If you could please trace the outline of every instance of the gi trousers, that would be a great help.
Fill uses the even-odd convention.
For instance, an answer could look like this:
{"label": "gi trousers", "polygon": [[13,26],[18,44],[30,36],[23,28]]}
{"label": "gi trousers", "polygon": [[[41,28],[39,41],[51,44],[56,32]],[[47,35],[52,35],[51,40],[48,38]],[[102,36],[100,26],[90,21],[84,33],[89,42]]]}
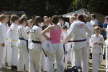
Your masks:
{"label": "gi trousers", "polygon": [[49,72],[54,72],[54,66],[53,66],[55,62],[56,59],[57,71],[58,72],[64,72],[64,63],[63,59],[64,61],[64,56],[63,45],[59,43],[57,44],[51,44],[51,48],[49,49],[48,56],[49,62],[48,60],[49,64]]}
{"label": "gi trousers", "polygon": [[41,63],[42,53],[41,44],[32,43],[31,48],[29,51],[30,53],[30,65],[29,72],[41,72]]}
{"label": "gi trousers", "polygon": [[75,66],[80,66],[82,68],[82,72],[88,72],[88,51],[87,47],[83,47],[81,48],[73,48],[73,50],[75,57]]}

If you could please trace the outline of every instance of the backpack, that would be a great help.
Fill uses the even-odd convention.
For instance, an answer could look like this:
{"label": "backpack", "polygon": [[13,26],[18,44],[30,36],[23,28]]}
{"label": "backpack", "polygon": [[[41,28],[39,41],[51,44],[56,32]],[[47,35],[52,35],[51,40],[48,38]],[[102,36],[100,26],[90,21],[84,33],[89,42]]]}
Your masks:
{"label": "backpack", "polygon": [[74,66],[70,68],[69,67],[63,72],[82,72],[81,69],[81,67]]}

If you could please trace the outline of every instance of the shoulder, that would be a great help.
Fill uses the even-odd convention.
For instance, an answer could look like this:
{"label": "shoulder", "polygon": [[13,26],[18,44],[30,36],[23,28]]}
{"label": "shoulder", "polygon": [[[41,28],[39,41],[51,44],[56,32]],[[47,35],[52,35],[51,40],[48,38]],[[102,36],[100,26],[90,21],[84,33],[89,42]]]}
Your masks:
{"label": "shoulder", "polygon": [[[54,25],[51,25],[47,27],[47,29],[51,29],[54,28]],[[58,24],[58,26],[59,26],[59,25]]]}
{"label": "shoulder", "polygon": [[96,36],[94,33],[92,36],[91,34],[91,38],[92,38]]}
{"label": "shoulder", "polygon": [[102,38],[103,38],[103,35],[100,34],[99,36]]}
{"label": "shoulder", "polygon": [[70,24],[68,23],[70,22],[65,22],[66,25]]}
{"label": "shoulder", "polygon": [[36,30],[41,30],[43,29],[37,26],[33,26],[33,28],[31,29]]}

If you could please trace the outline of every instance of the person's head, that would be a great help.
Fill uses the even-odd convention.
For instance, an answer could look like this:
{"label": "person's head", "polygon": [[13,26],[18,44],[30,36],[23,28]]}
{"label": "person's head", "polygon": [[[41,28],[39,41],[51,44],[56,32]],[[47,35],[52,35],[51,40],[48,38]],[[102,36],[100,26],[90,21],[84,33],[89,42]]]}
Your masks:
{"label": "person's head", "polygon": [[63,16],[59,17],[59,22],[62,24],[64,24],[65,21],[63,17],[61,17]]}
{"label": "person's head", "polygon": [[71,23],[77,19],[75,18],[77,17],[73,16],[69,18],[69,22]]}
{"label": "person's head", "polygon": [[22,18],[23,18],[27,19],[27,15],[26,14],[22,14],[21,17]]}
{"label": "person's head", "polygon": [[77,19],[81,21],[85,22],[85,18],[84,15],[80,14],[81,15],[78,15]]}
{"label": "person's head", "polygon": [[11,23],[19,24],[19,16],[15,15],[11,15],[10,19]]}
{"label": "person's head", "polygon": [[44,24],[47,25],[51,24],[51,18],[50,17],[45,19],[44,20]]}
{"label": "person's head", "polygon": [[34,21],[33,19],[33,24],[37,26],[40,26],[43,21],[43,18],[39,16],[35,16]]}
{"label": "person's head", "polygon": [[52,19],[52,23],[56,25],[57,25],[59,21],[59,17],[57,16],[53,16]]}
{"label": "person's head", "polygon": [[91,14],[91,18],[92,20],[96,19],[96,15],[95,14]]}
{"label": "person's head", "polygon": [[48,16],[44,16],[43,18],[44,22],[48,21],[49,17],[48,19]]}
{"label": "person's head", "polygon": [[28,26],[31,27],[32,27],[33,23],[33,21],[34,20],[31,19],[27,20]]}
{"label": "person's head", "polygon": [[76,13],[72,15],[75,16],[76,19],[78,16],[78,14]]}
{"label": "person's head", "polygon": [[0,22],[4,23],[8,23],[9,21],[9,16],[4,14],[1,14],[0,17]]}
{"label": "person's head", "polygon": [[19,20],[19,24],[22,25],[26,26],[27,24],[27,19],[23,17],[20,17]]}
{"label": "person's head", "polygon": [[85,15],[85,21],[88,22],[90,21],[90,17],[87,15]]}
{"label": "person's head", "polygon": [[105,22],[108,22],[108,16],[105,17]]}
{"label": "person's head", "polygon": [[95,26],[94,29],[95,34],[100,34],[101,32],[101,28],[99,26]]}

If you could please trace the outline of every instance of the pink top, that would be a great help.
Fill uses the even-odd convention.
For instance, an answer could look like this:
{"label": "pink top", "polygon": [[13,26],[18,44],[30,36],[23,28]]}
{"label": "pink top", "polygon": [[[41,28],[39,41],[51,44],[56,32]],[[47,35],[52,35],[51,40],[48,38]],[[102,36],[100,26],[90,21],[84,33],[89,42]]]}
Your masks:
{"label": "pink top", "polygon": [[50,31],[50,33],[51,43],[55,44],[60,43],[61,35],[61,29],[54,29]]}

